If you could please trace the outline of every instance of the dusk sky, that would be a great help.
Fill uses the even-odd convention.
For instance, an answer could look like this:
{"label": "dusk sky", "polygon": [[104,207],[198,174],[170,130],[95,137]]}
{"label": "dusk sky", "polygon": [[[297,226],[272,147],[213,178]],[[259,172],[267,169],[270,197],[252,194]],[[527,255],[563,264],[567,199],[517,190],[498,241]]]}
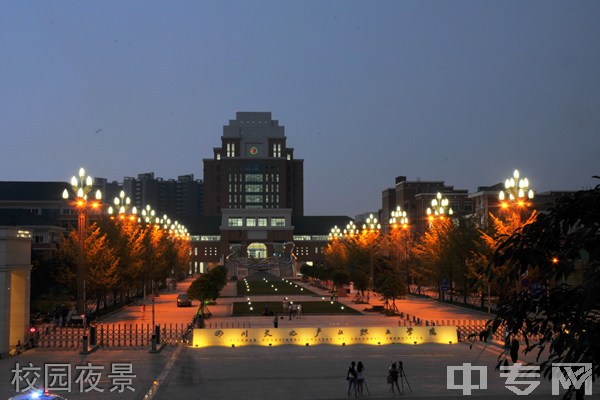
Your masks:
{"label": "dusk sky", "polygon": [[83,165],[91,175],[117,181],[148,171],[167,179],[190,173],[203,178],[203,159],[212,157],[212,147],[219,147],[223,127],[239,111],[268,111],[285,127],[288,147],[293,147],[295,158],[304,159],[305,215],[353,215],[381,208],[381,191],[394,185],[395,176],[404,175],[410,180],[442,180],[456,188],[470,190],[502,182],[518,167],[536,191],[589,189],[600,182],[591,176],[600,174],[600,1],[237,1],[2,1],[0,16],[0,181],[67,181]]}

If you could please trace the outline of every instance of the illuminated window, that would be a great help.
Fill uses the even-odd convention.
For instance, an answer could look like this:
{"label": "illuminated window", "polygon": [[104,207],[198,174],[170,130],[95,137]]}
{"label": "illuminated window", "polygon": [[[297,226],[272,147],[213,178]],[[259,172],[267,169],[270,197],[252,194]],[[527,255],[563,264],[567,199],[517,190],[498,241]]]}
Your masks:
{"label": "illuminated window", "polygon": [[227,157],[235,157],[235,143],[227,143],[227,149],[226,153]]}
{"label": "illuminated window", "polygon": [[251,193],[261,193],[262,191],[262,185],[258,184],[247,184],[246,187],[246,192]]}
{"label": "illuminated window", "polygon": [[246,174],[245,177],[245,182],[254,183],[262,183],[263,181],[263,175],[261,174]]}
{"label": "illuminated window", "polygon": [[293,238],[296,241],[309,241],[311,240],[311,236],[309,235],[294,235]]}
{"label": "illuminated window", "polygon": [[257,225],[263,227],[267,226],[267,218],[257,218]]}
{"label": "illuminated window", "polygon": [[257,223],[256,219],[254,218],[246,218],[246,226],[251,227],[255,227]]}
{"label": "illuminated window", "polygon": [[229,217],[228,222],[228,226],[236,227],[240,227],[243,226],[243,218],[235,217]]}
{"label": "illuminated window", "polygon": [[277,217],[273,217],[275,218],[271,218],[271,226],[276,227],[281,227],[285,226],[285,218]]}
{"label": "illuminated window", "polygon": [[246,203],[263,203],[263,196],[261,195],[246,195],[245,198]]}

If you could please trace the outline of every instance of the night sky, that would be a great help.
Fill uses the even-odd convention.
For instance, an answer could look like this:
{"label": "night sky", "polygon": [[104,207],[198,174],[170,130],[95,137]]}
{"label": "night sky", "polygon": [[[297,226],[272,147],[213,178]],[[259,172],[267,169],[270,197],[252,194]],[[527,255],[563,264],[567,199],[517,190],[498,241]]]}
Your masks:
{"label": "night sky", "polygon": [[381,208],[381,191],[394,185],[395,176],[404,175],[410,180],[442,180],[458,189],[474,189],[504,181],[518,167],[537,191],[589,189],[600,182],[591,177],[600,174],[600,1],[228,1],[1,1],[0,19],[0,181],[66,181],[83,165],[91,175],[116,180],[150,171],[166,179],[192,173],[199,179],[203,176],[202,158],[212,158],[212,148],[220,146],[222,127],[240,111],[268,111],[285,127],[288,146],[295,148],[294,157],[304,159],[305,211],[306,215],[352,215]]}

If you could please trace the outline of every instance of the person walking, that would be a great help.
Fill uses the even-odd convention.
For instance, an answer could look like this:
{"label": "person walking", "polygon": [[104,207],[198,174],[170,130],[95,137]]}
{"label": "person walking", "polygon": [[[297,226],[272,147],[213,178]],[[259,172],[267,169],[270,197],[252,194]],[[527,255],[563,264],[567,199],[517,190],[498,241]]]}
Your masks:
{"label": "person walking", "polygon": [[277,313],[275,313],[273,322],[274,328],[278,328],[278,317]]}
{"label": "person walking", "polygon": [[346,380],[348,381],[348,396],[350,396],[353,390],[356,396],[356,389],[355,382],[357,378],[356,364],[353,360],[348,368]]}
{"label": "person walking", "polygon": [[395,394],[394,385],[395,385],[398,391],[398,394],[402,394],[398,383],[399,373],[396,362],[392,362],[388,372],[387,383],[391,384],[390,391],[393,394]]}
{"label": "person walking", "polygon": [[356,379],[355,390],[356,393],[362,396],[363,394],[364,381],[365,377],[364,375],[365,369],[363,364],[362,361],[359,361],[356,366],[356,371],[357,375]]}

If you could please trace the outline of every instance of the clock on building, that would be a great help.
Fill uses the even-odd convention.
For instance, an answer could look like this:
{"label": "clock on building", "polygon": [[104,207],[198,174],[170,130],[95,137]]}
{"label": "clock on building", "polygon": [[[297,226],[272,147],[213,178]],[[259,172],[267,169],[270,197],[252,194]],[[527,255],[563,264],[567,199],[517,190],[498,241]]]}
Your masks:
{"label": "clock on building", "polygon": [[259,151],[258,152],[258,147],[254,146],[251,146],[249,150],[250,155],[257,155]]}

